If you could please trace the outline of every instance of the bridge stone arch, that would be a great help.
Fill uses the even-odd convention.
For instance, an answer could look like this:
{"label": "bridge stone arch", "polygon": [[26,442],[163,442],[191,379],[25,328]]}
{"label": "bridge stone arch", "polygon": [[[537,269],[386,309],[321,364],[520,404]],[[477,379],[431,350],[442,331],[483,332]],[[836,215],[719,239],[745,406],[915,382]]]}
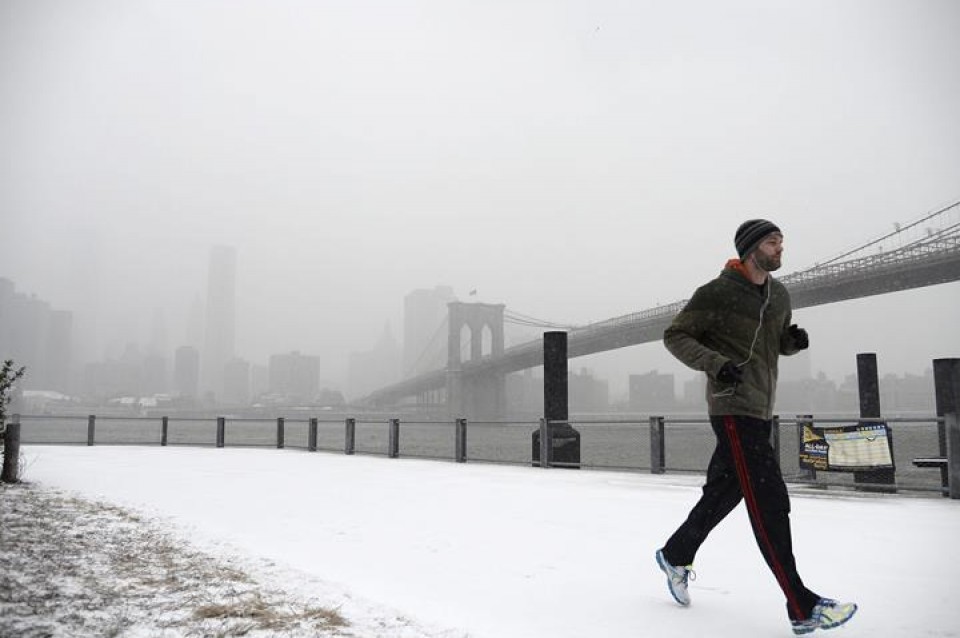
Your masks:
{"label": "bridge stone arch", "polygon": [[485,358],[493,355],[493,339],[492,330],[488,324],[485,324],[482,328],[480,332],[481,348],[480,346],[481,353],[481,357]]}
{"label": "bridge stone arch", "polygon": [[457,358],[462,363],[472,360],[472,347],[470,347],[473,341],[473,331],[469,325],[465,324],[461,326],[456,337],[457,345]]}
{"label": "bridge stone arch", "polygon": [[464,361],[461,354],[461,334],[464,327],[468,327],[470,334],[470,354],[466,361],[476,361],[482,358],[484,350],[483,337],[486,326],[491,337],[491,343],[488,351],[490,356],[502,355],[504,348],[504,304],[496,304],[448,302],[449,320],[448,369],[460,366]]}
{"label": "bridge stone arch", "polygon": [[[475,362],[484,357],[498,357],[504,353],[504,304],[449,302],[448,306],[449,318],[447,377],[447,405],[451,416],[484,417],[501,417],[505,411],[505,374],[499,373],[471,377],[469,384],[463,381],[462,367],[465,362]],[[462,356],[461,346],[464,327],[470,331],[470,350],[468,359]],[[485,343],[485,336],[489,337],[489,344]]]}

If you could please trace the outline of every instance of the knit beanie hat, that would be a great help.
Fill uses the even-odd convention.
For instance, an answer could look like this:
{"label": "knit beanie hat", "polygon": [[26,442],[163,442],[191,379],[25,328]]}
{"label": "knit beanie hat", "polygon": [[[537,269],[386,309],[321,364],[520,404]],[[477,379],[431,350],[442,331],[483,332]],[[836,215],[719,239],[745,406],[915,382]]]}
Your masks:
{"label": "knit beanie hat", "polygon": [[736,249],[741,260],[742,260],[754,250],[767,235],[776,232],[781,232],[778,226],[767,220],[761,219],[751,219],[740,225],[735,234],[735,243]]}

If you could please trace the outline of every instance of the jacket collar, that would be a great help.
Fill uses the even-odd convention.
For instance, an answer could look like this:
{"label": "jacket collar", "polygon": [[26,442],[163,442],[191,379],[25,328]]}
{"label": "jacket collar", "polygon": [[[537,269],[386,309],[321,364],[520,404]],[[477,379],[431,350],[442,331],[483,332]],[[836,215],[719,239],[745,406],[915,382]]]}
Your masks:
{"label": "jacket collar", "polygon": [[735,272],[741,276],[749,283],[751,283],[746,267],[740,259],[736,258],[731,258],[726,263],[724,269]]}
{"label": "jacket collar", "polygon": [[752,288],[764,288],[773,280],[773,276],[769,272],[765,284],[754,284],[750,278],[748,273],[746,267],[740,259],[736,258],[731,258],[726,263],[723,272],[727,274],[732,279]]}

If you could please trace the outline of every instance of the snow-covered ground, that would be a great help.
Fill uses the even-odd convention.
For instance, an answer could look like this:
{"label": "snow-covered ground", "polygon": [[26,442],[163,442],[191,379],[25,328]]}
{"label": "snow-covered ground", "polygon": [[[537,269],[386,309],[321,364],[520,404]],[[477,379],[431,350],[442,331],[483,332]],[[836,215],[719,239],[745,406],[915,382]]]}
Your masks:
{"label": "snow-covered ground", "polygon": [[[240,556],[258,578],[311,605],[341,610],[356,636],[414,635],[485,638],[737,637],[791,635],[782,596],[757,549],[742,505],[714,532],[697,557],[692,607],[680,608],[671,600],[652,555],[699,497],[699,477],[559,470],[253,449],[28,446],[24,479],[42,489],[55,489],[124,508],[190,541],[189,548],[235,563]],[[792,489],[794,544],[803,580],[822,595],[859,602],[861,610],[847,626],[832,633],[848,638],[894,636],[960,637],[960,611],[954,591],[960,556],[960,502],[943,499]],[[398,619],[390,628],[381,619]]]}

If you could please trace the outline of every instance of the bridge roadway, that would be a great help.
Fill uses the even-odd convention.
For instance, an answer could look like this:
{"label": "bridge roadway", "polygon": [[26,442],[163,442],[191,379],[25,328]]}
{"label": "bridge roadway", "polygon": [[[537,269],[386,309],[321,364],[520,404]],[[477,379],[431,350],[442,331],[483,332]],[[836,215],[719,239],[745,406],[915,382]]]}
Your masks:
{"label": "bridge roadway", "polygon": [[[898,249],[846,261],[829,263],[787,275],[779,279],[790,291],[794,309],[883,294],[960,280],[960,233],[953,232],[946,237],[942,235]],[[572,329],[568,335],[568,357],[572,358],[660,340],[666,327],[685,304],[684,300]],[[507,348],[501,356],[466,362],[461,366],[464,379],[475,375],[506,374],[543,364],[542,341],[535,340]],[[419,375],[376,391],[367,397],[365,402],[379,404],[392,403],[402,398],[445,387],[447,370],[442,369]]]}

